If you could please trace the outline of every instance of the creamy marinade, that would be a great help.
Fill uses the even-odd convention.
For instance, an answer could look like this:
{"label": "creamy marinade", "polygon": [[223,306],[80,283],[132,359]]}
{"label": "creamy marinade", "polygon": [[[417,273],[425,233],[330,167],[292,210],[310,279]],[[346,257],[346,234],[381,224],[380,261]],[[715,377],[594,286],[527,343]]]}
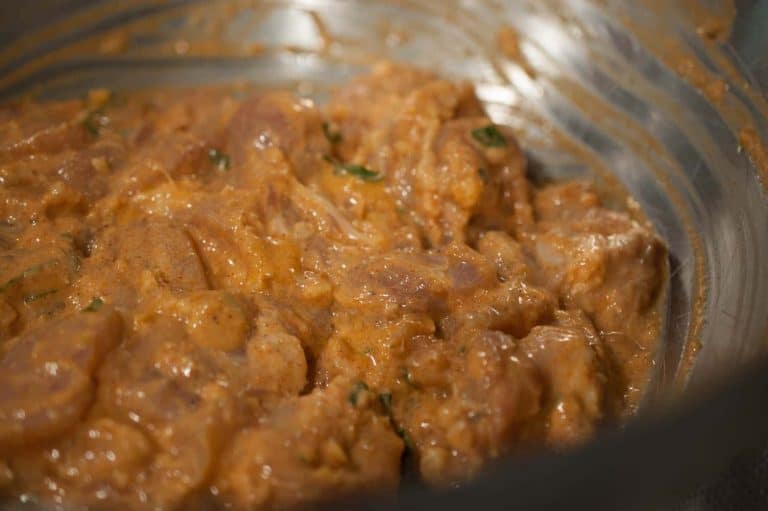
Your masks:
{"label": "creamy marinade", "polygon": [[263,91],[243,98],[218,88],[119,95],[96,89],[84,99],[54,103],[16,102],[0,107],[0,492],[5,496],[105,509],[184,508],[196,502],[239,509],[287,508],[359,491],[394,491],[400,482],[403,456],[425,482],[439,487],[466,481],[497,457],[536,445],[567,446],[588,439],[598,425],[633,413],[647,379],[659,331],[658,302],[665,286],[666,249],[649,227],[623,213],[606,209],[588,182],[535,185],[526,177],[526,160],[508,128],[490,122],[469,84],[453,83],[412,68],[384,62],[339,89],[322,109],[285,91]]}

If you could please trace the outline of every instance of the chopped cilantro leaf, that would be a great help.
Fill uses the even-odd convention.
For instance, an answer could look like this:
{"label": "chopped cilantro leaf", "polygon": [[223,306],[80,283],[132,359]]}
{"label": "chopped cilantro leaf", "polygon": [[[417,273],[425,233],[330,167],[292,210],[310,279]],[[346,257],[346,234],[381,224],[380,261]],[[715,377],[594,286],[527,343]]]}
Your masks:
{"label": "chopped cilantro leaf", "polygon": [[383,178],[380,173],[369,169],[363,166],[354,164],[343,164],[336,167],[336,172],[340,174],[347,174],[355,176],[365,181],[372,182],[379,181]]}
{"label": "chopped cilantro leaf", "polygon": [[328,141],[332,144],[336,144],[341,143],[343,139],[342,134],[338,131],[332,129],[331,125],[327,122],[323,122],[322,126],[323,132]]}
{"label": "chopped cilantro leaf", "polygon": [[350,393],[348,399],[351,405],[356,406],[358,402],[361,393],[368,390],[367,384],[361,381],[359,381],[354,384]]}
{"label": "chopped cilantro leaf", "polygon": [[95,110],[88,113],[84,120],[82,124],[84,128],[91,136],[95,137],[99,136],[102,125],[102,110]]}
{"label": "chopped cilantro leaf", "polygon": [[58,260],[54,259],[29,267],[19,275],[7,281],[2,285],[0,287],[0,293],[4,292],[15,286],[28,277],[36,275],[43,269],[48,266],[53,265],[58,263]]}
{"label": "chopped cilantro leaf", "polygon": [[387,414],[391,416],[392,410],[392,397],[391,393],[383,393],[379,395],[379,399]]}
{"label": "chopped cilantro leaf", "polygon": [[503,136],[495,125],[491,124],[486,126],[472,130],[471,135],[480,144],[487,147],[505,147],[509,144],[504,136]]}
{"label": "chopped cilantro leaf", "polygon": [[334,166],[334,170],[336,174],[343,174],[355,176],[364,181],[371,182],[380,181],[384,177],[378,172],[367,168],[361,165],[353,164],[345,164],[338,161],[331,157],[326,155],[323,159]]}
{"label": "chopped cilantro leaf", "polygon": [[415,445],[407,432],[402,426],[398,426],[396,430],[397,434],[401,437],[404,443],[407,452],[413,452],[415,449]]}
{"label": "chopped cilantro leaf", "polygon": [[108,123],[108,119],[105,118],[105,112],[107,108],[116,104],[116,94],[112,91],[99,90],[89,94],[88,103],[97,103],[99,104],[88,113],[82,122],[83,127],[92,137],[98,137],[102,127]]}
{"label": "chopped cilantro leaf", "polygon": [[28,304],[32,303],[57,292],[57,289],[50,289],[28,295],[24,298],[24,302]]}
{"label": "chopped cilantro leaf", "polygon": [[84,310],[84,312],[96,312],[100,310],[104,303],[103,300],[99,297],[94,297],[91,302]]}

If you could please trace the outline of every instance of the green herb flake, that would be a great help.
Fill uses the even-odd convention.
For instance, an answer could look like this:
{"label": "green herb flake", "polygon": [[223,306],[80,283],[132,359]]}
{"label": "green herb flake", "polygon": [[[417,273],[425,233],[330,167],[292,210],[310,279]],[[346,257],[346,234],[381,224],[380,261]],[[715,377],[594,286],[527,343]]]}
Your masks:
{"label": "green herb flake", "polygon": [[341,132],[337,130],[334,130],[328,122],[323,122],[322,126],[323,132],[328,141],[332,144],[337,144],[342,142],[343,138]]}
{"label": "green herb flake", "polygon": [[504,136],[503,136],[495,125],[491,124],[486,126],[472,130],[471,135],[480,144],[487,147],[505,147],[509,144]]}
{"label": "green herb flake", "polygon": [[340,162],[329,156],[325,155],[323,159],[334,166],[335,173],[339,175],[351,175],[357,177],[362,180],[368,182],[376,182],[382,180],[383,176],[379,172],[369,169],[364,166],[355,164],[345,164]]}
{"label": "green herb flake", "polygon": [[209,159],[219,170],[224,171],[229,170],[230,166],[230,160],[229,156],[223,153],[215,148],[211,148],[208,152]]}
{"label": "green herb flake", "polygon": [[349,402],[352,406],[356,406],[359,400],[361,393],[369,390],[369,389],[366,383],[361,381],[357,381],[353,386],[348,397]]}
{"label": "green herb flake", "polygon": [[487,169],[483,168],[479,168],[478,170],[478,174],[481,179],[484,183],[488,183],[490,177]]}
{"label": "green herb flake", "polygon": [[413,452],[415,449],[415,445],[407,432],[402,426],[397,426],[396,432],[402,439],[404,443],[407,452]]}
{"label": "green herb flake", "polygon": [[56,293],[59,290],[55,289],[50,289],[28,295],[24,298],[24,302],[28,304],[35,302],[41,299]]}
{"label": "green herb flake", "polygon": [[381,181],[382,177],[380,173],[369,169],[363,166],[354,164],[344,164],[336,166],[336,174],[346,174],[356,176],[364,181],[371,182]]}
{"label": "green herb flake", "polygon": [[81,265],[81,259],[75,254],[70,255],[70,261],[71,279],[80,271]]}
{"label": "green herb flake", "polygon": [[94,297],[91,302],[83,311],[84,312],[96,312],[100,310],[104,303],[102,299],[99,297]]}
{"label": "green herb flake", "polygon": [[0,287],[0,292],[4,292],[10,289],[21,282],[22,280],[22,276],[18,276],[11,279],[6,282],[1,286]]}
{"label": "green herb flake", "polygon": [[82,123],[83,128],[93,137],[98,137],[102,126],[102,116],[103,112],[100,110],[95,110],[88,113]]}
{"label": "green herb flake", "polygon": [[53,259],[30,267],[25,270],[19,275],[7,281],[2,285],[0,287],[0,293],[4,292],[15,286],[28,277],[36,275],[44,268],[51,265],[57,264],[59,260]]}
{"label": "green herb flake", "polygon": [[379,395],[379,400],[388,415],[392,415],[392,397],[391,393],[383,393]]}
{"label": "green herb flake", "polygon": [[88,113],[82,122],[83,128],[94,138],[99,136],[102,127],[106,124],[106,120],[104,119],[106,109],[117,104],[117,99],[116,95],[113,91],[109,91],[107,95],[100,104]]}

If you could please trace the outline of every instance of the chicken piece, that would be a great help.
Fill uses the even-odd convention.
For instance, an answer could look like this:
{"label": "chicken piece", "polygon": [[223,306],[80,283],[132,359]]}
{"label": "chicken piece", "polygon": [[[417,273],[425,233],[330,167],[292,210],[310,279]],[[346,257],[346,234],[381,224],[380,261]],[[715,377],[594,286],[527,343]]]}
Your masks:
{"label": "chicken piece", "polygon": [[[513,233],[530,229],[533,223],[533,209],[531,205],[531,187],[526,178],[527,159],[518,145],[510,128],[494,125],[486,116],[481,116],[448,120],[441,128],[434,149],[437,158],[436,165],[442,172],[438,179],[450,184],[450,195],[461,210],[446,211],[446,214],[456,215],[458,211],[463,211],[459,225],[468,231],[455,239],[474,242],[481,232],[496,229]],[[490,132],[495,136],[491,143],[479,134]]]}
{"label": "chicken piece", "polygon": [[545,434],[548,442],[556,447],[585,441],[594,433],[595,426],[606,416],[606,387],[609,371],[606,365],[605,352],[602,341],[588,319],[580,312],[557,311],[555,325],[537,326],[519,343],[519,349],[543,373],[546,391],[545,408],[547,430]]}
{"label": "chicken piece", "polygon": [[290,307],[279,305],[262,300],[257,303],[258,315],[255,321],[255,330],[246,347],[246,354],[249,370],[248,380],[251,387],[263,391],[271,392],[284,397],[297,395],[306,388],[308,381],[309,362],[306,352],[312,353],[314,334],[312,327],[291,311]]}
{"label": "chicken piece", "polygon": [[[51,452],[55,452],[54,456],[49,456],[47,461],[49,477],[59,482],[43,491],[70,497],[73,502],[86,500],[87,496],[100,495],[104,498],[117,496],[121,493],[130,495],[138,493],[134,485],[140,484],[146,475],[146,470],[152,459],[153,445],[149,438],[137,427],[108,418],[104,417],[84,422],[71,436],[56,445]],[[138,499],[131,504],[130,499],[124,499],[119,503],[125,508],[135,508]]]}
{"label": "chicken piece", "polygon": [[[197,344],[190,340],[183,323],[169,317],[157,315],[139,320],[136,333],[108,359],[100,373],[99,402],[100,410],[115,419],[139,426],[147,433],[154,447],[154,455],[146,465],[142,492],[145,506],[172,509],[197,490],[212,476],[221,450],[228,440],[238,420],[238,410],[233,395],[244,389],[245,376],[232,356],[220,350]],[[129,497],[130,488],[124,490],[112,487],[122,500]]]}
{"label": "chicken piece", "polygon": [[149,192],[161,184],[172,183],[185,177],[193,176],[202,177],[218,172],[216,165],[210,160],[211,141],[186,132],[176,132],[162,136],[158,136],[137,149],[115,174],[110,185],[111,191],[114,196],[129,198],[137,194]]}
{"label": "chicken piece", "polygon": [[601,207],[601,201],[592,186],[588,182],[576,181],[545,186],[537,191],[534,197],[535,212],[538,221],[549,222],[553,221],[570,220],[583,217],[591,210]]}
{"label": "chicken piece", "polygon": [[96,312],[78,313],[28,331],[10,343],[0,362],[0,451],[17,448],[54,437],[71,428],[82,416],[93,400],[95,384],[94,377],[106,354],[121,341],[122,319],[114,309],[105,307]]}
{"label": "chicken piece", "polygon": [[533,286],[523,282],[508,282],[489,289],[479,288],[473,296],[460,302],[440,323],[441,330],[450,337],[467,328],[482,330],[490,329],[508,333],[518,338],[525,336],[535,326],[549,321],[557,305],[557,299],[553,294],[545,289]]}
{"label": "chicken piece", "polygon": [[[374,66],[370,74],[358,77],[339,89],[332,97],[326,109],[330,118],[338,126],[340,137],[338,149],[342,158],[347,161],[352,158],[366,135],[378,125],[389,122],[398,111],[404,99],[415,89],[422,87],[436,79],[432,73],[384,61]],[[456,110],[457,115],[482,115],[482,108],[476,97],[468,90],[462,95],[462,99]]]}
{"label": "chicken piece", "polygon": [[9,107],[13,110],[10,120],[6,120],[0,124],[0,162],[4,163],[11,160],[35,154],[57,153],[64,150],[82,148],[89,140],[88,134],[79,121],[84,112],[82,103],[78,101],[69,101],[51,105],[42,105],[29,102],[20,102]]}
{"label": "chicken piece", "polygon": [[580,307],[593,318],[597,327],[604,331],[622,330],[632,318],[644,313],[654,304],[662,286],[665,251],[663,245],[652,232],[624,214],[599,208],[596,196],[590,189],[571,185],[556,185],[551,189],[544,189],[537,197],[537,214],[543,218],[531,245],[532,252],[542,270],[542,279],[550,287],[559,291],[568,303]]}
{"label": "chicken piece", "polygon": [[[157,219],[145,219],[136,223],[119,227],[109,227],[97,235],[90,248],[91,256],[84,261],[81,278],[77,283],[79,301],[85,306],[95,296],[118,307],[128,309],[132,308],[153,289],[163,289],[173,294],[208,289],[209,285],[205,272],[194,246],[186,232],[169,221]],[[103,268],[112,268],[111,272],[105,273]]]}
{"label": "chicken piece", "polygon": [[169,315],[182,321],[191,340],[201,346],[216,350],[233,351],[243,347],[251,329],[251,314],[249,304],[242,298],[224,291],[194,291],[180,296],[162,300],[155,309],[156,312]]}
{"label": "chicken piece", "polygon": [[361,377],[374,386],[386,385],[400,377],[406,343],[412,338],[437,336],[454,342],[457,335],[466,330],[500,330],[522,337],[535,325],[549,320],[556,305],[556,298],[548,291],[518,282],[500,283],[490,262],[479,253],[459,244],[449,244],[439,251],[426,253],[393,253],[369,258],[352,269],[336,288],[334,318],[335,331],[319,359],[316,381],[326,382],[339,374]]}
{"label": "chicken piece", "polygon": [[539,416],[543,391],[537,371],[525,358],[517,356],[515,340],[502,332],[466,330],[450,342],[435,339],[417,338],[411,341],[404,374],[408,389],[391,393],[393,416],[414,448],[421,476],[430,484],[444,486],[465,481],[477,474],[492,460],[509,453],[526,440],[528,426]]}
{"label": "chicken piece", "polygon": [[522,245],[507,233],[500,231],[488,231],[482,235],[478,241],[478,251],[495,264],[498,278],[503,282],[516,280],[521,281],[527,281],[530,273],[530,267],[533,262],[523,249]]}
{"label": "chicken piece", "polygon": [[[624,214],[595,206],[596,197],[589,188],[572,185],[555,185],[554,189],[545,189],[537,199],[537,214],[543,218],[555,218],[539,222],[538,232],[524,243],[536,261],[538,270],[533,279],[559,294],[565,307],[584,310],[606,342],[618,388],[626,389],[628,410],[636,404],[648,373],[646,369],[653,359],[658,327],[657,299],[662,295],[667,272],[666,251],[662,242],[648,229]],[[549,201],[554,201],[562,210],[571,212],[560,219]]]}
{"label": "chicken piece", "polygon": [[94,202],[104,196],[108,191],[112,165],[116,164],[123,156],[123,148],[113,141],[105,140],[77,151],[68,149],[45,157],[15,160],[0,166],[0,176],[4,185],[0,191],[0,198],[8,214],[20,220],[28,218],[36,223],[43,219],[57,219],[64,216],[84,217],[90,210]]}
{"label": "chicken piece", "polygon": [[238,510],[279,509],[292,509],[304,504],[364,491],[390,492],[397,489],[403,443],[391,429],[389,418],[376,414],[376,398],[359,382],[338,378],[325,389],[316,389],[311,394],[287,402],[253,428],[241,430],[224,456],[214,487],[224,504]]}
{"label": "chicken piece", "polygon": [[281,152],[284,160],[289,163],[291,171],[300,181],[305,182],[319,166],[324,156],[330,154],[330,145],[323,132],[323,122],[319,112],[309,100],[299,98],[287,92],[271,92],[256,95],[245,101],[234,116],[228,126],[226,152],[230,156],[234,172],[242,174],[258,173],[258,169],[274,155],[270,149],[275,148]]}
{"label": "chicken piece", "polygon": [[262,223],[254,209],[262,198],[256,191],[223,190],[216,198],[195,196],[186,201],[195,205],[194,214],[188,214],[182,207],[174,211],[174,216],[184,224],[199,254],[211,286],[215,288],[226,288],[248,294],[263,291],[274,285],[290,283],[301,266],[298,248],[288,237],[290,230],[283,215],[292,217],[292,212],[281,212],[276,209],[267,218],[267,226]]}
{"label": "chicken piece", "polygon": [[438,255],[403,252],[371,257],[350,270],[336,291],[335,298],[337,303],[342,306],[360,309],[381,317],[393,318],[404,312],[429,312],[445,308],[448,292],[449,280],[446,274],[447,264],[444,257]]}
{"label": "chicken piece", "polygon": [[15,333],[42,323],[67,312],[67,294],[79,271],[81,258],[71,235],[62,236],[56,227],[45,221],[29,227],[15,240],[14,248],[0,253],[3,263],[0,267],[0,292],[7,306],[6,315],[13,318],[6,331],[0,332],[0,339],[7,338]]}
{"label": "chicken piece", "polygon": [[491,268],[483,269],[473,264],[478,262],[470,249],[453,248],[441,253],[423,253],[393,252],[379,256],[373,256],[359,263],[343,276],[335,290],[334,332],[319,358],[316,381],[325,383],[340,374],[361,377],[374,386],[385,385],[398,377],[401,371],[405,342],[415,336],[435,334],[437,321],[447,314],[450,301],[467,294],[493,277]]}

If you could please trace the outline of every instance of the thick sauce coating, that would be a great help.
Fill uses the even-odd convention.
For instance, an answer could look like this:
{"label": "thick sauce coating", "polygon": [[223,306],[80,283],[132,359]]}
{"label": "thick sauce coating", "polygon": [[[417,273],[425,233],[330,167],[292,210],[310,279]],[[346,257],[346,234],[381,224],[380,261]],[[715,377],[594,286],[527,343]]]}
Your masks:
{"label": "thick sauce coating", "polygon": [[95,509],[181,509],[200,503],[244,509],[286,509],[353,492],[397,490],[404,451],[426,483],[441,486],[466,481],[495,458],[532,445],[565,446],[588,438],[599,423],[633,412],[651,363],[659,326],[656,304],[663,289],[666,249],[649,229],[622,213],[604,209],[589,184],[574,182],[535,187],[526,178],[526,160],[508,128],[490,123],[469,85],[452,83],[410,68],[381,63],[369,74],[342,87],[322,109],[287,92],[265,92],[247,97],[211,90],[117,96],[94,90],[87,99],[50,104],[14,103],[0,109],[0,495]]}

